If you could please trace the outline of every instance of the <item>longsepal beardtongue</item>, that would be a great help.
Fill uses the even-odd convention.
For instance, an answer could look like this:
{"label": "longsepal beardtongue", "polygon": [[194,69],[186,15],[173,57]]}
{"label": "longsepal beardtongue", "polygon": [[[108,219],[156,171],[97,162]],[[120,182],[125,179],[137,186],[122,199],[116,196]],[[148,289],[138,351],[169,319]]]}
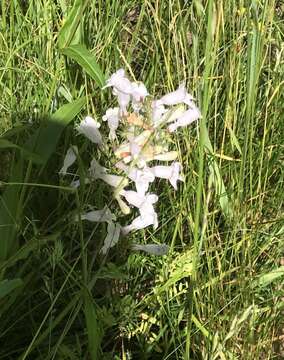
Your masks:
{"label": "longsepal beardtongue", "polygon": [[[126,236],[131,233],[152,226],[153,231],[158,229],[158,212],[159,201],[157,188],[155,192],[155,180],[158,178],[167,180],[176,191],[178,187],[178,181],[184,181],[181,162],[176,159],[182,158],[172,140],[172,133],[181,128],[189,125],[201,118],[201,113],[194,101],[193,95],[189,94],[184,83],[180,84],[176,90],[168,93],[157,99],[150,96],[146,87],[143,83],[130,80],[123,69],[118,69],[106,82],[104,89],[112,88],[112,93],[116,97],[118,106],[108,108],[102,117],[102,121],[98,121],[88,116],[76,127],[78,132],[100,147],[95,148],[97,155],[91,162],[85,184],[96,182],[98,187],[101,181],[109,185],[114,198],[118,202],[111,202],[102,209],[89,211],[80,215],[81,220],[100,223],[107,222],[107,235],[99,253],[106,255],[110,249],[118,243],[121,236]],[[169,248],[167,244],[132,244],[130,250],[141,251],[153,255],[167,255]],[[76,160],[77,148],[73,146],[68,150],[60,174],[67,174],[67,169]],[[101,164],[107,152],[109,166],[104,168]],[[108,126],[108,139],[103,140],[104,126]],[[79,187],[80,181],[75,179],[70,186]],[[118,209],[114,209],[118,205]]]}

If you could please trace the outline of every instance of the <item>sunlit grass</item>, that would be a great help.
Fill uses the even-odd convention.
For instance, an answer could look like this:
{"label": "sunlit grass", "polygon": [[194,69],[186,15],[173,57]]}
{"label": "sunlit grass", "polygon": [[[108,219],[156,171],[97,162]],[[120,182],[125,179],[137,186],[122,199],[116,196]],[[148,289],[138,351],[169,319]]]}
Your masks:
{"label": "sunlit grass", "polygon": [[[0,245],[0,359],[82,359],[86,357],[108,359],[281,359],[281,336],[283,332],[283,239],[284,235],[283,198],[283,144],[284,134],[283,113],[284,49],[283,5],[276,1],[250,2],[249,7],[241,1],[194,1],[191,6],[188,1],[165,1],[107,1],[87,2],[76,37],[90,49],[106,76],[122,67],[137,80],[143,81],[151,93],[159,95],[174,89],[184,80],[202,110],[203,118],[199,125],[178,133],[175,138],[184,167],[185,183],[174,193],[170,187],[159,185],[159,229],[134,234],[135,242],[169,243],[171,250],[167,257],[154,257],[131,252],[125,239],[103,259],[97,254],[105,233],[103,228],[73,222],[75,213],[91,204],[101,208],[109,199],[109,194],[94,184],[79,189],[77,193],[69,189],[70,179],[62,179],[57,175],[70,143],[78,146],[80,155],[78,175],[84,179],[90,159],[96,152],[92,146],[76,135],[72,125],[66,127],[46,166],[32,165],[30,155],[15,149],[1,149],[0,190],[20,188],[14,197],[16,239],[8,254]],[[82,68],[60,53],[57,41],[59,32],[70,8],[70,1],[1,1],[0,68],[0,131],[4,137],[22,147],[41,122],[61,107],[86,95],[87,101],[77,118],[89,113],[100,119],[113,100],[108,91],[102,92],[92,78]],[[100,154],[109,166],[108,154]],[[1,231],[11,223],[1,222]],[[49,147],[41,140],[41,151]],[[14,167],[14,177],[8,177]]]}

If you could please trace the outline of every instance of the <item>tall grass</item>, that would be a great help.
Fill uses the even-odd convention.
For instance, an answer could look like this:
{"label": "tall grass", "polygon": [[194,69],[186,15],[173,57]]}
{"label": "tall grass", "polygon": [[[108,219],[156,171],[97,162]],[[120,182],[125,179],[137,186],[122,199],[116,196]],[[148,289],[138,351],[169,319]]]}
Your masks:
{"label": "tall grass", "polygon": [[[13,0],[1,2],[0,65],[1,194],[0,215],[0,359],[280,359],[283,355],[283,246],[284,228],[283,205],[283,160],[284,8],[279,1],[161,1],[89,1]],[[104,260],[97,254],[106,229],[74,222],[74,215],[91,204],[99,208],[108,200],[107,192],[93,184],[75,191],[69,188],[70,181],[57,176],[70,143],[79,147],[79,168],[71,171],[84,178],[90,157],[94,155],[93,147],[76,135],[70,122],[90,113],[100,119],[113,100],[109,93],[100,91],[101,80],[122,66],[130,76],[145,83],[150,93],[160,95],[175,89],[184,79],[202,111],[202,119],[197,126],[180,132],[176,136],[186,180],[176,193],[159,183],[159,228],[135,234],[135,242],[167,243],[172,247],[168,256],[156,257],[130,252],[127,239],[111,250]],[[73,59],[66,47],[81,43],[90,50],[99,67],[92,62],[91,68]],[[107,164],[109,154],[100,154]]]}

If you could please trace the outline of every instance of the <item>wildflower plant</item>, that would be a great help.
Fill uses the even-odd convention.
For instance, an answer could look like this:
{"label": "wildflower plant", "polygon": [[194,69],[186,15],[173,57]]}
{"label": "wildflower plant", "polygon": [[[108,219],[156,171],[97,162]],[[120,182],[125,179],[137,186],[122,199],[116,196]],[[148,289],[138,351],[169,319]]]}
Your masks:
{"label": "wildflower plant", "polygon": [[[158,215],[156,210],[159,200],[158,195],[154,193],[154,183],[156,178],[166,179],[176,191],[178,182],[183,180],[182,165],[178,160],[178,151],[173,148],[172,134],[178,130],[198,120],[201,116],[199,109],[195,104],[193,98],[187,91],[184,83],[180,85],[176,91],[171,92],[156,100],[149,94],[144,84],[140,82],[132,82],[126,77],[124,69],[120,69],[108,79],[103,89],[111,88],[113,95],[117,98],[118,106],[106,110],[101,122],[88,115],[77,127],[77,131],[85,136],[102,151],[107,148],[112,154],[112,160],[116,168],[117,174],[112,174],[94,158],[91,161],[86,182],[103,181],[112,188],[113,197],[119,207],[118,217],[107,205],[103,208],[81,214],[81,220],[107,223],[107,234],[100,252],[104,254],[119,241],[121,237],[150,226],[157,230],[159,224]],[[140,250],[157,255],[165,255],[168,251],[168,246],[164,244],[157,245],[153,244],[141,245],[133,243],[132,250]],[[67,169],[75,160],[77,149],[72,146],[67,152],[61,173],[66,175]],[[109,129],[108,139],[104,140],[100,131],[102,123],[106,122]],[[70,184],[76,187],[81,185],[77,179]]]}

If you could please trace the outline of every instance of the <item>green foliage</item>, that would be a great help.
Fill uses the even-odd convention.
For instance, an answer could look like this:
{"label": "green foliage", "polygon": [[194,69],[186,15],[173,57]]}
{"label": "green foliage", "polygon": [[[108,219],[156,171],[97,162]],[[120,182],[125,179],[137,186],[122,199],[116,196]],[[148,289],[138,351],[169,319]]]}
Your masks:
{"label": "green foliage", "polygon": [[101,87],[105,84],[105,81],[104,76],[101,70],[94,57],[91,53],[84,45],[79,44],[77,45],[72,45],[68,47],[63,49],[62,52],[65,55],[76,61],[87,73],[92,79],[94,79],[97,84]]}
{"label": "green foliage", "polygon": [[[283,73],[284,9],[279,1],[236,2],[232,1],[96,1],[15,1],[1,1],[0,72],[0,162],[0,325],[1,359],[175,359],[274,359],[283,357],[283,252],[284,223],[283,216]],[[73,190],[69,183],[76,178],[83,184],[89,161],[94,156],[101,159],[109,169],[114,165],[102,148],[98,150],[76,134],[71,121],[90,113],[100,121],[107,108],[115,105],[109,91],[101,91],[107,75],[120,68],[125,68],[130,78],[144,81],[150,93],[159,95],[175,89],[184,79],[202,111],[203,118],[199,125],[180,131],[175,138],[184,168],[185,182],[176,193],[162,183],[156,188],[161,199],[158,210],[160,227],[154,232],[150,229],[123,240],[104,258],[98,251],[105,235],[104,227],[74,221],[74,216],[91,205],[98,209],[110,200],[110,195],[96,183]],[[159,257],[130,252],[129,244],[135,237],[135,242],[168,243],[172,248],[169,256]],[[57,175],[70,144],[79,148],[77,163],[65,178]]]}

